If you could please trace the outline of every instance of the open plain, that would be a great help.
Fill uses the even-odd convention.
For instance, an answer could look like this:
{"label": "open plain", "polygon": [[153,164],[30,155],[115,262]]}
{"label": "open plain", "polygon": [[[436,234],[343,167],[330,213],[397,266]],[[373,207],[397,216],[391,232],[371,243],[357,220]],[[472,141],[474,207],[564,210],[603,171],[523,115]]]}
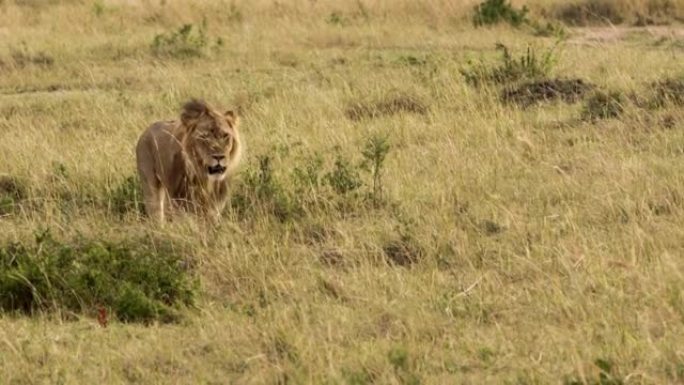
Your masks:
{"label": "open plain", "polygon": [[[584,1],[612,5],[605,17],[573,10],[560,1],[546,1],[514,2],[511,9],[523,18],[476,19],[475,1],[410,0],[172,1],[0,0],[0,384],[581,384],[684,384],[684,42],[682,1]],[[176,119],[184,101],[197,96],[217,106],[239,111],[246,158],[232,182],[231,202],[217,228],[184,215],[160,227],[145,220],[140,204],[133,148],[142,130],[156,120]],[[117,272],[109,272],[109,258],[117,260]],[[121,272],[139,262],[131,276]]]}

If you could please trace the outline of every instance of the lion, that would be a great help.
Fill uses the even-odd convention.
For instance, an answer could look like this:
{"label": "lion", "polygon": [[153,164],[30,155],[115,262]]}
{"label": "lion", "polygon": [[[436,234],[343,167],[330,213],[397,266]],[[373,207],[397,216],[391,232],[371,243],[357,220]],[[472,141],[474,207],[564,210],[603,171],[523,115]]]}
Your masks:
{"label": "lion", "polygon": [[184,104],[179,120],[154,122],[139,137],[136,148],[137,167],[142,187],[145,211],[148,216],[164,223],[167,215],[177,210],[192,211],[206,216],[215,221],[220,219],[221,213],[227,202],[229,182],[241,159],[244,145],[238,132],[239,118],[233,110],[221,113],[202,100],[193,99]]}

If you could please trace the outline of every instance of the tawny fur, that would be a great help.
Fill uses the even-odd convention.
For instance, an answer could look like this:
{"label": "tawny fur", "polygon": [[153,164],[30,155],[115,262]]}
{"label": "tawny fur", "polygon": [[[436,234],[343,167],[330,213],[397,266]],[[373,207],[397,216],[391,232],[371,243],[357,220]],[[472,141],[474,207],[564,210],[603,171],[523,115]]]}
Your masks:
{"label": "tawny fur", "polygon": [[181,209],[206,215],[215,220],[219,219],[221,213],[227,202],[230,178],[241,160],[243,145],[238,132],[239,117],[233,112],[220,113],[202,101],[192,100],[185,104],[179,120],[155,122],[142,133],[136,147],[137,167],[142,185],[146,212],[150,217],[163,222],[167,215]]}

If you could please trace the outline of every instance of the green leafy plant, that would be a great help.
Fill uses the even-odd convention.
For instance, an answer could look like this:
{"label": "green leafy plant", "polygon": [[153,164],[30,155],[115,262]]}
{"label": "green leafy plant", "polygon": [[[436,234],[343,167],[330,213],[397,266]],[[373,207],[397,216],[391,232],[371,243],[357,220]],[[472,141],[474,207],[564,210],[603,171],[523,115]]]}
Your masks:
{"label": "green leafy plant", "polygon": [[363,167],[370,170],[372,177],[372,196],[373,202],[377,205],[381,201],[383,188],[382,181],[382,173],[385,159],[390,149],[390,144],[387,136],[373,135],[368,140],[362,151],[364,159]]}
{"label": "green leafy plant", "polygon": [[477,86],[486,83],[504,84],[514,82],[525,79],[529,80],[544,78],[548,76],[557,61],[556,49],[557,44],[552,46],[541,53],[538,50],[528,46],[524,54],[517,57],[513,56],[509,50],[505,45],[498,43],[496,49],[501,53],[499,65],[491,66],[481,61],[476,64],[470,63],[470,67],[460,70],[467,83]]}
{"label": "green leafy plant", "polygon": [[344,195],[353,192],[363,185],[358,171],[349,161],[340,156],[339,155],[335,161],[333,169],[325,175],[324,179],[329,186],[333,188],[336,193]]}
{"label": "green leafy plant", "polygon": [[42,312],[83,313],[91,316],[99,309],[104,309],[116,319],[127,322],[175,321],[179,319],[179,308],[193,304],[196,293],[197,280],[187,268],[188,262],[182,252],[168,242],[154,242],[141,238],[131,239],[120,242],[109,242],[81,238],[68,242],[56,240],[47,229],[37,233],[33,242],[11,242],[0,246],[0,311],[31,313]]}
{"label": "green leafy plant", "polygon": [[278,179],[275,174],[272,164],[272,158],[267,155],[262,156],[258,156],[256,167],[249,168],[245,173],[244,182],[239,190],[235,192],[230,204],[239,216],[245,216],[250,213],[259,212],[268,213],[272,214],[281,221],[285,221],[293,217],[296,211],[293,201],[285,188]]}
{"label": "green leafy plant", "polygon": [[505,0],[486,0],[475,7],[475,12],[473,18],[473,23],[477,26],[496,24],[500,22],[506,22],[514,26],[518,26],[526,22],[527,20],[526,16],[529,11],[527,7],[525,6],[518,10],[513,7],[509,1]]}
{"label": "green leafy plant", "polygon": [[[151,47],[153,54],[157,56],[168,56],[180,58],[202,57],[206,55],[210,47],[210,39],[207,35],[207,24],[205,19],[197,26],[190,24],[185,24],[175,31],[168,33],[157,34],[154,38]],[[222,46],[222,40],[218,39],[217,44]]]}

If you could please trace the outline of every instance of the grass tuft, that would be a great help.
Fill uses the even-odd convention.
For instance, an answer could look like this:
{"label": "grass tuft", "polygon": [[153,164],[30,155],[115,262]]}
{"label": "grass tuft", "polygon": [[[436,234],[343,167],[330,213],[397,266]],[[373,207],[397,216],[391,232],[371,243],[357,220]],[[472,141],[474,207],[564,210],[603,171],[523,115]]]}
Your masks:
{"label": "grass tuft", "polygon": [[588,97],[583,107],[582,114],[583,118],[590,120],[617,118],[624,112],[626,100],[625,96],[620,91],[609,91],[597,90]]}
{"label": "grass tuft", "polygon": [[506,89],[502,92],[501,99],[505,102],[514,103],[519,105],[525,107],[542,102],[555,101],[562,101],[568,103],[574,103],[584,98],[589,92],[595,88],[593,85],[579,78],[569,79],[556,78],[525,82],[517,86]]}
{"label": "grass tuft", "polygon": [[367,119],[371,119],[383,116],[389,116],[401,113],[410,113],[424,115],[428,113],[428,106],[418,98],[414,96],[406,94],[398,94],[394,95],[389,95],[382,99],[370,103],[360,102],[349,104],[345,111],[346,116],[350,119],[356,121]]}

